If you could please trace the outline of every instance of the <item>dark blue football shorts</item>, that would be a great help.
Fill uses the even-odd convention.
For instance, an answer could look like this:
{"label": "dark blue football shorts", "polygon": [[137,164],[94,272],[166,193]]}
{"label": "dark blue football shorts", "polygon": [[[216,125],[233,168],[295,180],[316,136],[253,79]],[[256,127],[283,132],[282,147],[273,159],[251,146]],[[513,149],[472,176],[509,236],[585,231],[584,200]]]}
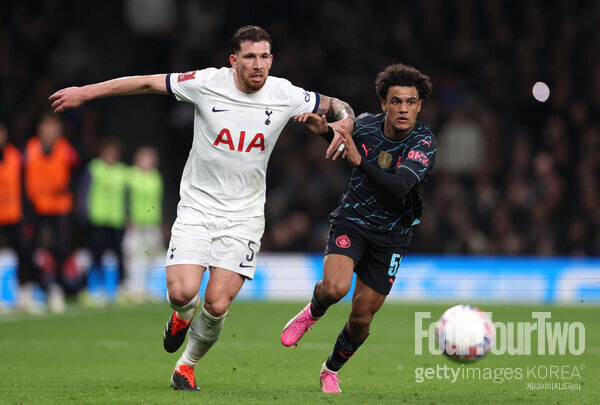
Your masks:
{"label": "dark blue football shorts", "polygon": [[393,285],[403,257],[412,239],[412,235],[402,235],[391,233],[373,231],[362,227],[349,220],[341,219],[336,219],[330,226],[329,234],[325,251],[325,255],[332,254],[344,255],[353,259],[355,266],[354,271],[363,283],[382,295],[388,295]]}

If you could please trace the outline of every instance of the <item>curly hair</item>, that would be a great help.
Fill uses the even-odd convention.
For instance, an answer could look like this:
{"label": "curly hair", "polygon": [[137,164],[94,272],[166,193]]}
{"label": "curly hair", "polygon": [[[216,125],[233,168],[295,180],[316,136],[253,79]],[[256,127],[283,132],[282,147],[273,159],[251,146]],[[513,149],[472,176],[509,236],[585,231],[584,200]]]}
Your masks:
{"label": "curly hair", "polygon": [[395,64],[387,67],[381,72],[377,76],[375,84],[377,94],[381,99],[385,100],[387,96],[390,87],[395,86],[415,87],[417,90],[419,95],[419,99],[426,99],[432,94],[432,87],[430,77],[422,73],[414,67],[402,64]]}
{"label": "curly hair", "polygon": [[234,54],[241,50],[241,43],[245,41],[256,42],[267,41],[270,46],[271,51],[272,49],[272,41],[270,35],[262,27],[250,25],[239,28],[231,39],[230,42],[231,49]]}

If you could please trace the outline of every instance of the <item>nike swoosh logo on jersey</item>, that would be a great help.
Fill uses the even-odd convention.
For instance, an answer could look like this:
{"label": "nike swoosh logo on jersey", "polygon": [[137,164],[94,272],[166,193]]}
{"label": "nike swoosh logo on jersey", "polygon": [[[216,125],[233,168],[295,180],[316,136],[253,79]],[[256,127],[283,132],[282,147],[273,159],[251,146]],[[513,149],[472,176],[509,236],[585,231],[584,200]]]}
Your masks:
{"label": "nike swoosh logo on jersey", "polygon": [[214,113],[220,112],[224,112],[229,110],[223,109],[216,109],[216,107],[213,107],[212,110],[212,112],[216,112]]}
{"label": "nike swoosh logo on jersey", "polygon": [[243,264],[243,263],[242,261],[239,265],[240,268],[248,268],[253,266],[251,265],[247,265]]}

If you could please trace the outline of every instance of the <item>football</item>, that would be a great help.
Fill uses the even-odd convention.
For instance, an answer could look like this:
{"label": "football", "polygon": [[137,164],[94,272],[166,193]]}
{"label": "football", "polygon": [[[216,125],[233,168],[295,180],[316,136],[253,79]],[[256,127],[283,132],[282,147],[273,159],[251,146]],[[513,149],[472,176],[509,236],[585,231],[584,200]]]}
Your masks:
{"label": "football", "polygon": [[463,363],[473,362],[481,359],[487,355],[495,340],[495,331],[491,316],[487,313],[476,307],[468,305],[457,305],[445,311],[438,322],[437,327],[437,340],[439,348],[445,355],[454,360]]}

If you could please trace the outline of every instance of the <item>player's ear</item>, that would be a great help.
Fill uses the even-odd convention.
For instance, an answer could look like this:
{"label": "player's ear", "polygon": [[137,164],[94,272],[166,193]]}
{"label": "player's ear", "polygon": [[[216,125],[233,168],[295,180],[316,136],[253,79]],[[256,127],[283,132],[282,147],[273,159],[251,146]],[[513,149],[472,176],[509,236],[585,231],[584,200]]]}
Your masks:
{"label": "player's ear", "polygon": [[382,109],[383,112],[387,113],[387,104],[385,99],[381,99],[381,103]]}
{"label": "player's ear", "polygon": [[421,111],[422,103],[422,99],[419,99],[418,102],[418,108],[417,112],[419,113]]}
{"label": "player's ear", "polygon": [[237,58],[234,54],[230,54],[229,59],[231,66],[235,69],[237,68],[236,64],[237,60]]}

